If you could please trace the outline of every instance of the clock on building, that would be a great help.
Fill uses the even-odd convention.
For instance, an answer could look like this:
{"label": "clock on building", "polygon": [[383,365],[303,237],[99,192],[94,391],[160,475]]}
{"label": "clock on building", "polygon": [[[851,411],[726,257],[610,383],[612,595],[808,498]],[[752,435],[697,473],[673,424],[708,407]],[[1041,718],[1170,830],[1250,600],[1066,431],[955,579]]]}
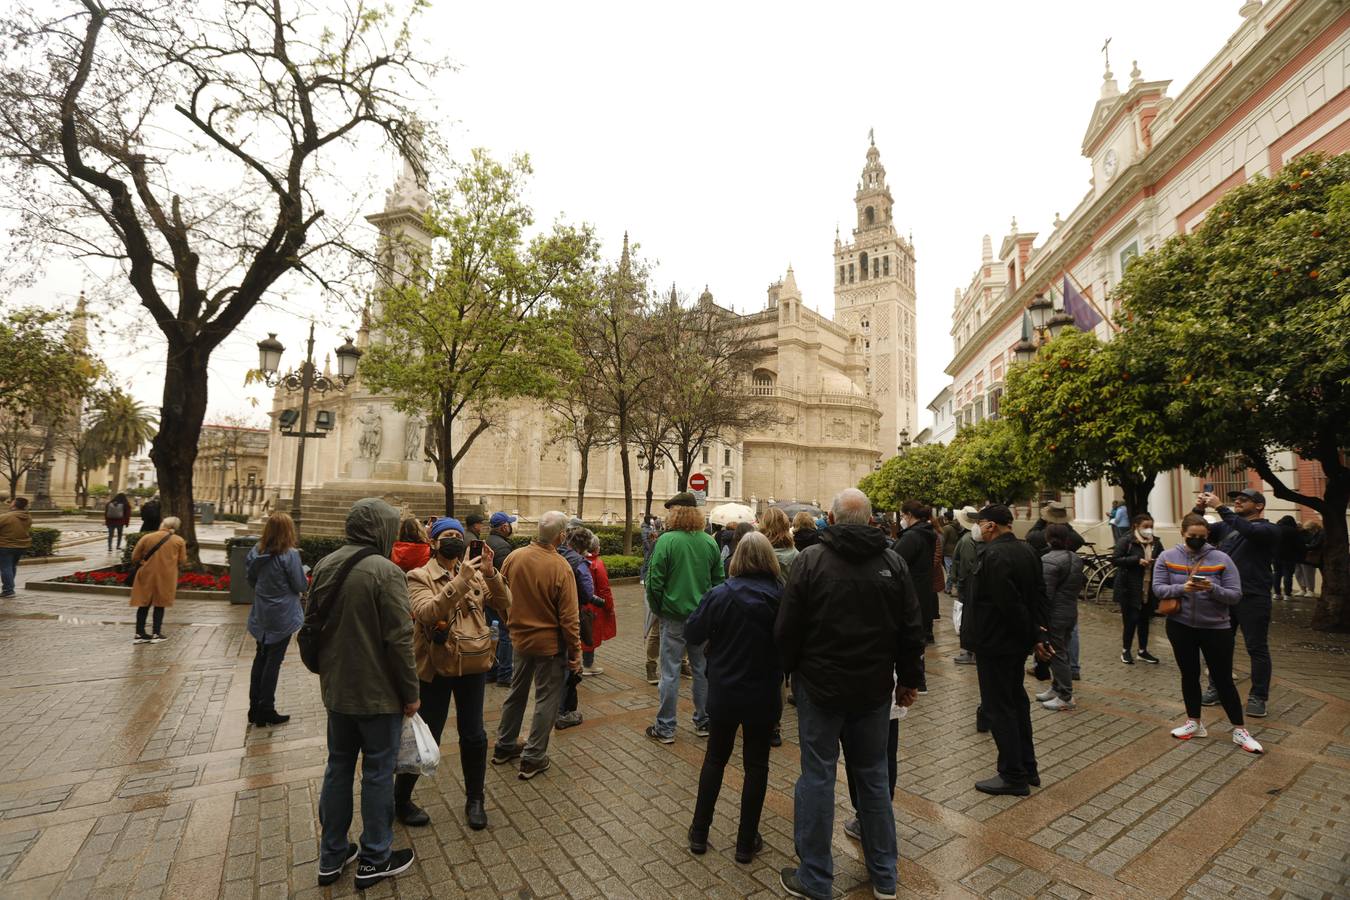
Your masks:
{"label": "clock on building", "polygon": [[1103,162],[1103,173],[1108,180],[1114,177],[1117,169],[1118,161],[1117,155],[1115,149],[1111,148],[1106,153]]}

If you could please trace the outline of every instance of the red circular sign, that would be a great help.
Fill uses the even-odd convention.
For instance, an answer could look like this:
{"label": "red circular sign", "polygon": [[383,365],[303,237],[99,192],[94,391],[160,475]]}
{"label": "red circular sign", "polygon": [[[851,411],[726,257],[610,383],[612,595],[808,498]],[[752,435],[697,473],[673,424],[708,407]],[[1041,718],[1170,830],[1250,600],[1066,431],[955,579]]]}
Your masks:
{"label": "red circular sign", "polygon": [[694,491],[706,491],[708,486],[708,478],[702,473],[696,472],[690,476],[688,483],[689,488]]}

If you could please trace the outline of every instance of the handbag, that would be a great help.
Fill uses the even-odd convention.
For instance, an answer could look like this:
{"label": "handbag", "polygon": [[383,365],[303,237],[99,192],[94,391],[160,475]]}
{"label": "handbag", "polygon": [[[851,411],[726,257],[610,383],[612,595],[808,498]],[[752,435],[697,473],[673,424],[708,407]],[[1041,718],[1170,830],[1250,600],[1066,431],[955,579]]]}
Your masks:
{"label": "handbag", "polygon": [[162,539],[143,557],[139,560],[131,564],[125,584],[128,587],[133,587],[135,582],[136,577],[140,569],[173,535],[171,533]]}
{"label": "handbag", "polygon": [[470,600],[467,591],[457,605],[447,624],[444,640],[440,638],[440,629],[426,629],[432,642],[444,644],[450,658],[450,676],[456,676],[484,673],[494,666],[496,642],[492,639],[491,627],[487,622],[483,606]]}
{"label": "handbag", "polygon": [[[1167,616],[1179,613],[1181,609],[1181,598],[1164,598],[1159,600],[1157,611],[1160,616]],[[1188,583],[1194,575],[1199,569],[1202,560],[1197,560],[1188,566],[1187,577]]]}
{"label": "handbag", "polygon": [[341,600],[341,590],[348,576],[357,563],[369,556],[379,554],[375,547],[363,546],[344,562],[335,579],[332,587],[327,593],[336,598],[333,602],[324,602],[328,595],[316,595],[312,588],[304,604],[304,621],[296,637],[302,661],[308,670],[316,674],[320,674],[320,657],[322,646],[322,632],[326,624],[332,604]]}

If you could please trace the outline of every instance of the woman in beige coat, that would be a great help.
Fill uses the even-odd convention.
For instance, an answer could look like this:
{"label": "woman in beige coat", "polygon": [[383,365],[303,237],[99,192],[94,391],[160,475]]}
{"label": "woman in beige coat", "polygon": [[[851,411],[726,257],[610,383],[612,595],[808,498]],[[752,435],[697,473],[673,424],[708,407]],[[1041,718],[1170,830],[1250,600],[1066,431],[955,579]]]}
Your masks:
{"label": "woman in beige coat", "polygon": [[[141,563],[132,588],[130,605],[137,607],[134,643],[139,644],[165,641],[161,631],[165,608],[173,605],[180,571],[187,563],[185,541],[176,534],[182,522],[178,517],[167,517],[162,520],[159,531],[141,535],[133,548],[131,560],[133,565]],[[145,629],[148,612],[153,605],[153,635],[147,635]]]}

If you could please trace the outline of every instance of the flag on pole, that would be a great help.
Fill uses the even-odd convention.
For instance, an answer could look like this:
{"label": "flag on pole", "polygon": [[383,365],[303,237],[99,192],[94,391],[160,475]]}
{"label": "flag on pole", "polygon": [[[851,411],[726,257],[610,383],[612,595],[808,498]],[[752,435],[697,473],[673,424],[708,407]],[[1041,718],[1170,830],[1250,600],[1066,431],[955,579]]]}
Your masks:
{"label": "flag on pole", "polygon": [[1068,276],[1064,275],[1062,288],[1064,309],[1073,317],[1075,326],[1082,331],[1091,331],[1104,319],[1093,306],[1073,287]]}

